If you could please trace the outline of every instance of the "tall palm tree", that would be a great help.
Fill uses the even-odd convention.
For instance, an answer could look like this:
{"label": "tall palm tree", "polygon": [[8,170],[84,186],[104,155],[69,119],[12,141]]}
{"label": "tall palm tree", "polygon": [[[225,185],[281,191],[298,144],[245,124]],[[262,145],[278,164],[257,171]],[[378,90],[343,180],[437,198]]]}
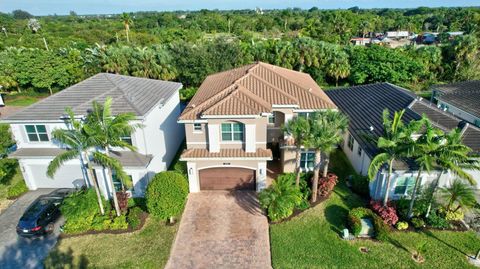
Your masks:
{"label": "tall palm tree", "polygon": [[299,187],[300,177],[300,168],[301,150],[304,145],[309,133],[310,129],[309,122],[303,117],[298,116],[288,121],[286,125],[282,128],[285,133],[293,138],[296,149],[295,163],[296,181],[296,187]]}
{"label": "tall palm tree", "polygon": [[409,142],[411,140],[411,136],[415,131],[419,129],[418,124],[414,121],[410,122],[410,126],[405,126],[402,121],[405,110],[395,112],[392,121],[390,118],[390,114],[387,108],[383,113],[383,135],[377,139],[377,146],[381,152],[374,157],[370,164],[368,171],[368,177],[372,180],[376,177],[378,172],[384,165],[388,166],[387,176],[386,178],[387,182],[383,201],[383,205],[386,206],[388,201],[391,182],[391,177],[393,170],[393,163],[397,160],[401,159],[407,155]]}
{"label": "tall palm tree", "polygon": [[443,132],[436,128],[434,128],[428,119],[424,117],[423,120],[425,129],[422,135],[415,141],[413,141],[410,156],[414,158],[414,160],[418,167],[418,170],[414,186],[411,197],[408,214],[407,213],[408,218],[412,218],[413,214],[413,208],[416,198],[418,192],[422,184],[422,180],[421,175],[423,171],[430,173],[437,163],[435,158],[442,149]]}
{"label": "tall palm tree", "polygon": [[427,218],[429,216],[435,194],[438,188],[441,177],[448,171],[449,171],[460,178],[464,179],[472,185],[476,184],[474,178],[467,172],[464,170],[480,170],[480,160],[476,157],[470,156],[471,148],[463,144],[461,130],[457,129],[454,129],[443,137],[443,141],[442,150],[437,152],[435,159],[437,166],[440,171],[434,184],[432,193],[430,195],[429,200],[429,205],[427,209],[426,216]]}
{"label": "tall palm tree", "polygon": [[346,130],[347,130],[349,121],[347,116],[340,112],[330,111],[330,110],[323,114],[327,118],[327,122],[330,128],[328,129],[329,131],[325,136],[331,139],[326,139],[323,145],[321,150],[323,151],[325,155],[323,176],[324,178],[327,176],[330,159],[330,155],[337,147],[342,141]]}
{"label": "tall palm tree", "polygon": [[126,36],[128,44],[130,42],[129,39],[129,35],[130,25],[134,24],[133,23],[133,20],[131,18],[129,14],[124,12],[123,14],[122,12],[121,18],[123,22],[125,29]]}
{"label": "tall palm tree", "polygon": [[[49,164],[47,170],[47,175],[52,178],[58,169],[67,161],[79,158],[82,170],[87,172],[86,179],[85,177],[86,186],[88,186],[90,181],[92,183],[96,192],[99,208],[102,215],[105,214],[102,199],[95,176],[93,174],[93,170],[89,155],[89,151],[93,145],[93,140],[83,131],[83,122],[76,120],[73,111],[67,107],[66,112],[68,116],[67,123],[69,125],[69,129],[54,129],[51,136],[56,140],[67,146],[68,150],[55,157]],[[86,167],[84,166],[86,161]]]}
{"label": "tall palm tree", "polygon": [[120,216],[120,210],[117,197],[114,188],[112,169],[116,172],[117,177],[124,181],[128,180],[121,164],[115,159],[111,158],[110,153],[112,147],[126,148],[132,151],[136,151],[136,148],[123,140],[121,138],[132,134],[136,128],[140,127],[140,124],[131,124],[130,122],[135,119],[135,115],[132,113],[121,113],[115,116],[112,113],[111,109],[112,101],[111,97],[108,97],[103,105],[93,101],[93,108],[87,117],[86,123],[84,127],[86,133],[92,137],[96,147],[102,149],[102,151],[97,151],[93,153],[94,158],[98,160],[103,165],[107,172],[107,175],[112,191],[113,200],[117,216]]}
{"label": "tall palm tree", "polygon": [[[341,133],[345,130],[348,124],[346,117],[342,115],[338,115],[338,112],[330,110],[320,111],[316,112],[309,118],[310,126],[310,132],[305,144],[310,148],[315,148],[315,162],[312,186],[312,202],[316,202],[318,189],[318,184],[320,175],[321,159],[322,152],[329,154],[337,144],[341,142],[342,137]],[[327,166],[328,171],[328,163]]]}

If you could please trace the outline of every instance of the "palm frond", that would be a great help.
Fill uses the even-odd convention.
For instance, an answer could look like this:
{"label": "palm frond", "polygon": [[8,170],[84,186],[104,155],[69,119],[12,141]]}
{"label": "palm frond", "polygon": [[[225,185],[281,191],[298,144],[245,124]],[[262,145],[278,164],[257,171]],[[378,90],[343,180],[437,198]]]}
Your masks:
{"label": "palm frond", "polygon": [[48,177],[53,178],[57,170],[66,162],[75,159],[79,158],[80,153],[79,151],[75,149],[71,149],[64,152],[56,156],[49,164],[47,168],[47,173],[46,173]]}

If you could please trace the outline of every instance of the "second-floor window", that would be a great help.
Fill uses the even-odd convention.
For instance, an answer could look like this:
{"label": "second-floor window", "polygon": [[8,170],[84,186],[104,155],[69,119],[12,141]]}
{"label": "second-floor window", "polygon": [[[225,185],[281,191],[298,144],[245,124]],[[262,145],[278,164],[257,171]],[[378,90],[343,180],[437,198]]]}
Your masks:
{"label": "second-floor window", "polygon": [[202,126],[201,123],[194,123],[194,131],[199,132],[203,131],[202,130]]}
{"label": "second-floor window", "polygon": [[40,142],[45,142],[49,141],[49,138],[46,129],[45,125],[25,125],[26,132],[29,140],[31,142],[37,142],[42,141]]}
{"label": "second-floor window", "polygon": [[222,141],[243,141],[244,133],[244,131],[243,124],[239,123],[222,123],[221,128]]}

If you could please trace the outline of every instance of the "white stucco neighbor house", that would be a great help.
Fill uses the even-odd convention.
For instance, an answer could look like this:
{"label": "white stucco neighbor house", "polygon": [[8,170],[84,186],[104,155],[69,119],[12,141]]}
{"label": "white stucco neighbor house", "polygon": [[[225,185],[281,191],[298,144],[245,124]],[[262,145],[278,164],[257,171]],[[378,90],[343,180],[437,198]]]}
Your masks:
{"label": "white stucco neighbor house", "polygon": [[[100,73],[55,94],[3,119],[2,122],[9,123],[17,145],[17,150],[10,155],[11,158],[17,158],[27,186],[32,190],[39,188],[68,188],[77,187],[85,184],[84,173],[81,168],[80,160],[73,160],[66,163],[58,170],[53,179],[46,176],[47,166],[54,157],[65,150],[65,146],[51,138],[51,132],[57,128],[68,128],[64,115],[66,107],[71,107],[76,116],[82,117],[86,116],[92,105],[93,100],[103,104],[107,97],[112,97],[112,114],[127,112],[135,113],[136,118],[131,124],[140,123],[142,127],[123,139],[137,148],[136,152],[127,151],[120,149],[113,151],[112,155],[121,162],[126,172],[131,178],[133,187],[128,191],[134,196],[142,196],[149,181],[154,174],[166,170],[174,157],[178,148],[184,139],[184,130],[177,122],[180,112],[179,90],[182,86],[180,83],[110,74]],[[95,173],[104,197],[109,197],[113,189],[119,189],[123,184],[114,177],[114,186],[111,186],[106,178],[104,169],[99,166],[95,166]]]}
{"label": "white stucco neighbor house", "polygon": [[[395,111],[406,110],[402,119],[406,122],[418,119],[423,115],[427,116],[436,127],[446,132],[458,127],[461,131],[463,143],[471,148],[474,155],[480,153],[480,129],[467,122],[439,108],[435,105],[418,97],[412,92],[392,84],[386,83],[364,85],[326,91],[327,94],[342,112],[348,116],[350,121],[348,131],[345,135],[344,142],[341,146],[357,173],[367,176],[370,162],[379,152],[377,147],[368,137],[378,137],[383,133],[382,114],[385,108],[389,109],[392,116]],[[394,163],[390,190],[385,189],[387,173],[386,168],[378,173],[376,178],[370,184],[370,194],[372,198],[378,200],[382,199],[387,190],[391,199],[398,199],[402,197],[408,197],[414,185],[418,170],[413,162],[408,159]],[[423,185],[432,184],[438,177],[440,171],[431,171],[431,174],[424,172],[421,176]],[[440,188],[448,185],[454,180],[455,176],[449,172],[442,176],[439,182]],[[477,182],[476,189],[480,191],[480,171],[468,171]]]}

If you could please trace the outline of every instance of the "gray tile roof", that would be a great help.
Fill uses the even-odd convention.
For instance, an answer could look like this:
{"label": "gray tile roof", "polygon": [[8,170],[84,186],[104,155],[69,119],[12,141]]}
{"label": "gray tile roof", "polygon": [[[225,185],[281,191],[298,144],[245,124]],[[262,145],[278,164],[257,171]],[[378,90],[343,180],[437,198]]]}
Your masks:
{"label": "gray tile roof", "polygon": [[462,110],[478,117],[480,117],[480,80],[473,80],[469,81],[465,81],[449,84],[440,85],[436,85],[432,88],[437,92],[435,98],[443,101]]}
{"label": "gray tile roof", "polygon": [[[111,156],[119,160],[121,164],[125,167],[147,167],[153,157],[150,155],[144,155],[136,152],[126,151],[111,151]],[[61,153],[65,152],[65,149],[55,148],[20,148],[9,155],[9,157],[22,159],[23,158],[41,158],[46,157],[53,158]]]}
{"label": "gray tile roof", "polygon": [[149,112],[155,105],[163,100],[166,101],[183,86],[179,83],[150,79],[103,73],[99,73],[81,82],[63,90],[28,107],[3,119],[8,121],[19,120],[58,120],[64,113],[66,107],[71,107],[76,114],[81,115],[85,115],[88,109],[90,109],[93,101],[104,102],[109,95],[113,99],[112,106],[112,112],[115,114],[126,112],[131,112],[138,116],[143,116]]}
{"label": "gray tile roof", "polygon": [[[480,152],[480,129],[466,124],[459,119],[447,112],[441,110],[435,106],[424,100],[421,100],[413,93],[400,87],[387,83],[378,83],[331,90],[325,92],[333,101],[350,119],[349,127],[349,131],[365,152],[371,157],[375,156],[378,152],[378,147],[367,137],[377,138],[383,133],[382,118],[382,113],[385,108],[389,109],[391,116],[396,111],[406,109],[403,119],[405,123],[415,119],[419,119],[424,114],[439,128],[445,131],[449,131],[455,128],[461,128],[464,132],[462,138],[464,143],[471,148],[475,152]],[[405,165],[398,163],[395,168],[400,169]],[[412,169],[413,163],[407,160],[408,163]],[[370,132],[370,125],[375,129]]]}
{"label": "gray tile roof", "polygon": [[64,149],[56,148],[20,148],[10,154],[9,153],[9,157],[14,158],[31,157],[29,158],[51,157],[54,157],[66,151]]}
{"label": "gray tile roof", "polygon": [[[382,114],[385,108],[389,109],[391,116],[396,111],[402,110],[407,107],[414,101],[416,96],[410,92],[394,85],[387,83],[380,83],[376,84],[364,85],[325,91],[326,93],[340,109],[343,112],[350,118],[349,131],[355,139],[369,156],[375,156],[378,152],[377,148],[368,137],[378,138],[383,133]],[[403,117],[404,121],[408,121],[419,118],[418,114],[412,111],[408,110]],[[370,126],[374,128],[370,132]]]}

